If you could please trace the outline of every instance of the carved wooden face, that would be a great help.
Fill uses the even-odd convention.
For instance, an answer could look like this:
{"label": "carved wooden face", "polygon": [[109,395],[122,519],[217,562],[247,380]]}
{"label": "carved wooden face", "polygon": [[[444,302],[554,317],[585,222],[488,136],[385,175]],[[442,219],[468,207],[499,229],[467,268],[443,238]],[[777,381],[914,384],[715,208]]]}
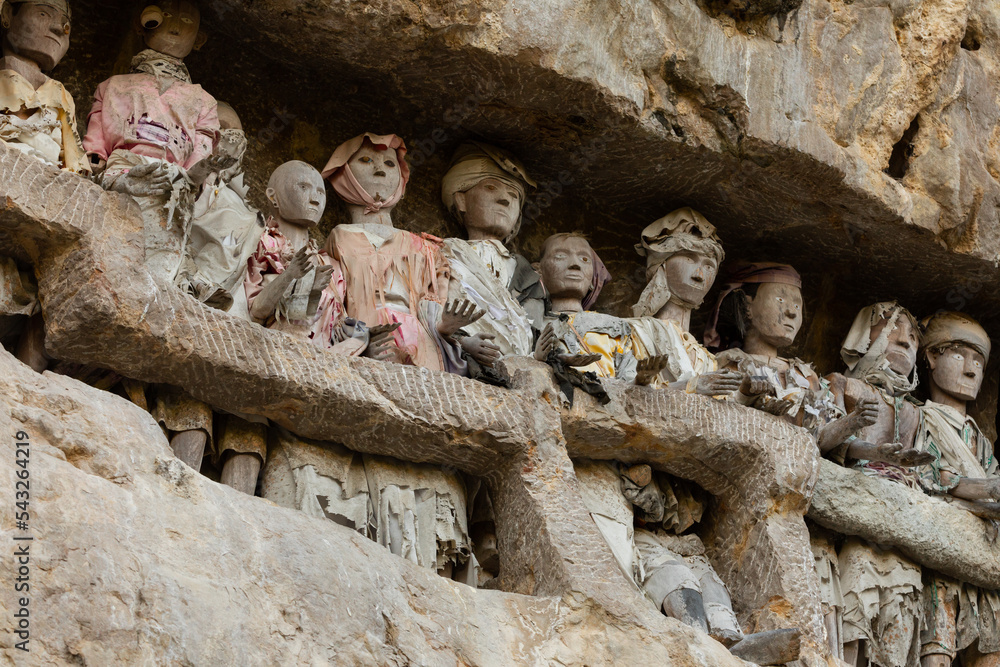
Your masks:
{"label": "carved wooden face", "polygon": [[319,172],[307,163],[291,162],[280,166],[272,176],[271,182],[266,194],[270,202],[277,210],[279,216],[284,220],[298,225],[311,227],[317,225],[325,210],[327,196],[324,182]]}
{"label": "carved wooden face", "polygon": [[593,251],[586,239],[578,237],[561,237],[547,243],[545,254],[540,264],[540,272],[543,283],[551,298],[561,298],[584,299],[592,287],[594,274]]}
{"label": "carved wooden face", "polygon": [[15,53],[36,63],[43,70],[47,71],[53,69],[67,53],[70,41],[70,20],[63,10],[53,6],[42,4],[21,4],[16,8],[17,12],[11,17],[4,44],[4,50],[10,49]]}
{"label": "carved wooden face", "polygon": [[466,230],[470,232],[474,230],[487,237],[503,241],[512,234],[520,216],[522,203],[520,193],[516,188],[496,178],[486,178],[465,193],[455,193],[455,203],[462,216]]}
{"label": "carved wooden face", "polygon": [[690,251],[681,251],[668,258],[663,265],[670,292],[684,302],[700,305],[714,283],[718,272],[718,264],[715,258]]}
{"label": "carved wooden face", "polygon": [[184,0],[164,0],[160,5],[163,16],[163,21],[157,28],[145,31],[145,42],[147,47],[156,51],[181,59],[187,57],[194,48],[199,39],[200,19],[200,13],[196,5]]}
{"label": "carved wooden face", "polygon": [[802,325],[802,300],[801,291],[797,286],[775,283],[764,283],[759,286],[756,296],[750,299],[750,328],[764,341],[778,349],[791,345]]}
{"label": "carved wooden face", "polygon": [[961,401],[972,401],[978,396],[983,380],[986,362],[982,354],[967,345],[959,343],[942,349],[931,350],[926,354],[931,376],[931,382],[945,393]]}
{"label": "carved wooden face", "polygon": [[380,150],[366,140],[362,146],[349,162],[351,170],[361,187],[376,201],[386,201],[393,196],[401,183],[402,177],[396,151],[390,147]]}
{"label": "carved wooden face", "polygon": [[[904,376],[909,376],[915,366],[919,344],[919,334],[908,317],[901,313],[897,319],[894,331],[889,334],[886,352],[886,359],[894,372]],[[888,323],[888,319],[883,319],[872,327],[870,335],[870,343],[874,343]]]}

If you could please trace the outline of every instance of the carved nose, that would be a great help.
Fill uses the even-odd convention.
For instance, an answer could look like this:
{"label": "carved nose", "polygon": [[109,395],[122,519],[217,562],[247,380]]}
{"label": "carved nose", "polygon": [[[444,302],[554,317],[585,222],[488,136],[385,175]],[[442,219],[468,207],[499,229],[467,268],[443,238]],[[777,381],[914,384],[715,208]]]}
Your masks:
{"label": "carved nose", "polygon": [[976,377],[976,372],[974,371],[965,371],[964,375],[969,378],[971,379],[975,379]]}
{"label": "carved nose", "polygon": [[502,198],[498,200],[497,199],[497,203],[505,207],[510,205],[510,201],[506,198]]}
{"label": "carved nose", "polygon": [[691,281],[697,283],[701,283],[705,280],[701,273],[699,272],[700,273],[693,274],[691,278]]}
{"label": "carved nose", "polygon": [[384,177],[386,176],[386,172],[380,169],[379,169],[374,172],[374,176],[377,177]]}

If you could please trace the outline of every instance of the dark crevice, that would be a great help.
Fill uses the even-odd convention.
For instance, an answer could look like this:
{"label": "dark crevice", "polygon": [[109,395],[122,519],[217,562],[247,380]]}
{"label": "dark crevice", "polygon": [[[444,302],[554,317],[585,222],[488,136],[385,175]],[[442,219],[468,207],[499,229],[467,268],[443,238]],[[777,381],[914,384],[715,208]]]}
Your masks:
{"label": "dark crevice", "polygon": [[919,131],[919,115],[913,119],[913,120],[898,142],[893,147],[890,157],[888,166],[884,171],[893,178],[900,180],[904,178],[909,168],[910,159],[913,153],[913,141]]}
{"label": "dark crevice", "polygon": [[973,51],[979,50],[981,46],[982,36],[978,27],[970,23],[967,27],[966,31],[961,42],[961,47],[966,50]]}

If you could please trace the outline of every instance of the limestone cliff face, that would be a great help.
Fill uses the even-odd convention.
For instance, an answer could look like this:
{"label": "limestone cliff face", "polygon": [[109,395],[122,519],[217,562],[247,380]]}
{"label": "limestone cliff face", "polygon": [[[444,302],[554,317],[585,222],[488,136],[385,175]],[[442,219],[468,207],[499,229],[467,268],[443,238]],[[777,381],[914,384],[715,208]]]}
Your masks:
{"label": "limestone cliff face", "polygon": [[[216,408],[257,413],[309,437],[340,442],[358,451],[447,465],[487,479],[497,507],[502,591],[473,591],[416,568],[343,528],[234,493],[183,467],[147,414],[109,394],[52,374],[38,376],[0,352],[0,422],[8,436],[23,429],[32,441],[33,664],[740,665],[715,641],[662,616],[623,578],[582,504],[569,457],[643,462],[698,483],[719,501],[703,538],[749,629],[796,626],[804,631],[803,665],[828,665],[804,516],[816,491],[812,517],[831,528],[900,547],[919,562],[957,576],[976,565],[985,584],[1000,580],[982,521],[896,488],[894,524],[886,524],[879,486],[843,469],[821,469],[814,443],[805,433],[763,414],[675,392],[617,388],[606,408],[584,398],[565,410],[546,371],[529,362],[511,365],[518,388],[509,392],[418,369],[339,358],[217,312],[150,278],[142,266],[141,220],[130,200],[34,162],[0,144],[0,252],[36,271],[50,353],[71,362],[99,365],[142,381],[183,385]],[[439,201],[439,182],[451,152],[462,139],[478,136],[516,151],[542,186],[530,201],[521,249],[530,256],[550,232],[585,229],[616,276],[599,308],[624,313],[638,291],[644,270],[631,248],[645,224],[682,204],[698,208],[718,226],[730,258],[789,261],[803,270],[809,323],[797,353],[835,371],[837,345],[859,305],[897,296],[919,315],[944,307],[964,309],[997,331],[1000,269],[1000,6],[990,0],[535,0],[335,2],[205,0],[204,10],[213,41],[190,62],[196,81],[237,108],[252,139],[247,165],[257,201],[271,168],[296,157],[321,166],[335,145],[363,131],[397,132],[410,143],[415,175],[400,216],[409,230],[456,235]],[[74,49],[60,71],[85,116],[89,96],[122,54],[115,36],[127,33],[129,2],[75,1]],[[996,411],[996,372],[976,414],[988,431]],[[0,630],[12,630],[13,600],[0,595]],[[0,653],[8,665],[25,662],[4,631]],[[932,524],[944,537],[926,540],[906,528]],[[9,543],[16,526],[4,508],[0,536]],[[15,462],[9,451],[0,468],[13,489]],[[0,558],[0,578],[11,581],[13,564]]]}
{"label": "limestone cliff face", "polygon": [[[0,475],[12,499],[16,468],[13,463],[14,434],[22,430],[30,436],[31,519],[29,532],[16,531],[9,511],[0,525],[0,536],[9,548],[13,536],[31,534],[30,612],[32,617],[30,654],[14,649],[12,616],[17,606],[8,593],[2,599],[2,662],[13,665],[441,665],[613,665],[622,660],[644,664],[708,667],[743,664],[709,638],[668,619],[654,627],[613,625],[585,597],[532,597],[473,589],[442,578],[397,557],[348,529],[232,491],[199,475],[174,458],[164,436],[148,414],[123,399],[55,374],[38,375],[0,350],[0,424],[7,440]],[[13,583],[18,567],[9,555],[0,563],[0,578]]]}

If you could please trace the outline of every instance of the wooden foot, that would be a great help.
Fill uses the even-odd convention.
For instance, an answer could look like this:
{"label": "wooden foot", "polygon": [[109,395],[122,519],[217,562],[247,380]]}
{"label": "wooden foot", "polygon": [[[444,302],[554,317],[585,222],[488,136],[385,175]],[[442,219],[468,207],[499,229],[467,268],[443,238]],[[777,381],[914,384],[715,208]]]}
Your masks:
{"label": "wooden foot", "polygon": [[226,461],[223,467],[221,478],[222,483],[251,496],[255,494],[258,476],[261,468],[261,460],[256,454],[241,454],[233,453]]}
{"label": "wooden foot", "polygon": [[177,457],[190,467],[196,471],[200,471],[204,454],[205,447],[207,443],[207,435],[204,431],[198,430],[177,432],[171,440],[171,447]]}
{"label": "wooden foot", "polygon": [[662,606],[664,613],[668,616],[676,619],[687,625],[697,628],[708,634],[709,629],[704,607],[704,602],[701,593],[693,590],[684,588],[672,592],[664,599]]}
{"label": "wooden foot", "polygon": [[18,341],[16,355],[18,359],[40,374],[49,366],[49,357],[45,354],[44,343],[44,324],[41,314],[36,314],[28,319]]}
{"label": "wooden foot", "polygon": [[798,659],[800,651],[801,630],[795,629],[782,629],[748,635],[741,641],[730,648],[730,652],[741,659],[761,665],[783,665]]}

